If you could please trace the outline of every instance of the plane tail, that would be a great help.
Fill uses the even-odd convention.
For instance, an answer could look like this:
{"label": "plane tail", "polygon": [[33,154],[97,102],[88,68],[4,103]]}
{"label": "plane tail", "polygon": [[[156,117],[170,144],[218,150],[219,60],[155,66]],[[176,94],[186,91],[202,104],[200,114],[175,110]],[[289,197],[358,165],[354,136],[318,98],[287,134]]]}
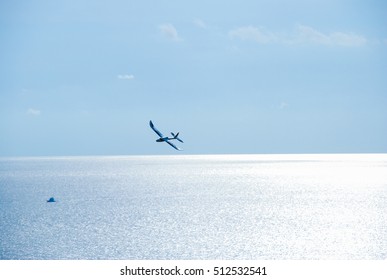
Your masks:
{"label": "plane tail", "polygon": [[175,135],[172,131],[171,134],[174,138],[175,139],[181,142],[182,143],[184,143],[183,140],[182,140],[178,137],[179,133],[179,132],[176,134]]}

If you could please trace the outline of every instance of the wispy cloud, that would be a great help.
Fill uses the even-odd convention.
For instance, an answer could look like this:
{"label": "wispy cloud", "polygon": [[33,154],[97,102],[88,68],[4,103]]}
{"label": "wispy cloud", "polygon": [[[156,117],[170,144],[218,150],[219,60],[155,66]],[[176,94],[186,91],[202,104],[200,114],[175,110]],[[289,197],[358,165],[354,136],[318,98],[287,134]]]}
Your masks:
{"label": "wispy cloud", "polygon": [[247,41],[254,41],[261,44],[266,44],[274,41],[277,39],[275,35],[261,27],[245,26],[247,27],[241,27],[234,29],[229,32],[229,36],[234,39],[235,38]]}
{"label": "wispy cloud", "polygon": [[123,74],[125,75],[118,75],[117,78],[123,80],[133,80],[135,78],[134,75],[130,74],[131,75],[127,74]]}
{"label": "wispy cloud", "polygon": [[37,109],[31,108],[29,108],[26,113],[28,114],[26,115],[37,116],[41,115],[41,111]]}
{"label": "wispy cloud", "polygon": [[361,46],[367,44],[367,39],[363,36],[352,33],[336,32],[328,33],[324,33],[317,30],[311,27],[303,25],[299,25],[297,28],[297,32],[296,36],[292,42],[299,43],[310,43],[322,45],[326,45],[335,46],[333,45],[342,46]]}
{"label": "wispy cloud", "polygon": [[353,33],[337,32],[325,33],[306,25],[298,25],[295,30],[296,31],[285,33],[278,33],[270,31],[262,27],[249,26],[232,29],[229,33],[230,38],[248,41],[254,41],[260,44],[278,43],[281,44],[310,44],[330,46],[356,47],[364,45],[369,41],[363,36]]}
{"label": "wispy cloud", "polygon": [[175,41],[180,41],[182,40],[181,37],[180,38],[176,29],[172,24],[168,23],[169,24],[163,24],[158,26],[161,35],[170,40]]}
{"label": "wispy cloud", "polygon": [[282,110],[289,106],[289,104],[285,102],[281,102],[279,106],[280,109]]}
{"label": "wispy cloud", "polygon": [[193,20],[194,25],[200,28],[206,29],[207,27],[206,23],[202,20],[197,18]]}

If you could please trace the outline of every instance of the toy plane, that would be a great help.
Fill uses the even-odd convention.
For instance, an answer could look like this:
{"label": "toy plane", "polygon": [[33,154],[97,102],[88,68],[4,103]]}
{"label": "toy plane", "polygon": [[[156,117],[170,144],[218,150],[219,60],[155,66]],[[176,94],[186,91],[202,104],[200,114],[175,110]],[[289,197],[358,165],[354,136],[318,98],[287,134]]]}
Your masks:
{"label": "toy plane", "polygon": [[152,129],[160,138],[155,141],[158,142],[165,142],[177,150],[181,151],[183,149],[181,149],[176,146],[171,142],[170,141],[175,139],[181,142],[181,143],[185,143],[177,136],[179,136],[179,132],[176,134],[175,135],[172,131],[171,134],[174,137],[167,137],[165,136],[156,128],[155,127],[151,120],[150,120],[149,124]]}

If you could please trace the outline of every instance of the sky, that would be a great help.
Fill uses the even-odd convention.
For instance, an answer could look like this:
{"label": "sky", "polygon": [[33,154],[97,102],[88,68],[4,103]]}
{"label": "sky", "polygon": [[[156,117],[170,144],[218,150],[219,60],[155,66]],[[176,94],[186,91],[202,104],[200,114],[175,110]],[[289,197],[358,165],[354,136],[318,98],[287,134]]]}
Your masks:
{"label": "sky", "polygon": [[[387,153],[387,2],[382,0],[295,0],[179,1],[83,0],[20,0],[0,2],[0,156],[140,155],[164,154],[315,153]],[[185,143],[175,143],[185,151],[179,152],[164,143],[156,143],[157,136],[149,127],[150,119],[162,133],[179,132]]]}

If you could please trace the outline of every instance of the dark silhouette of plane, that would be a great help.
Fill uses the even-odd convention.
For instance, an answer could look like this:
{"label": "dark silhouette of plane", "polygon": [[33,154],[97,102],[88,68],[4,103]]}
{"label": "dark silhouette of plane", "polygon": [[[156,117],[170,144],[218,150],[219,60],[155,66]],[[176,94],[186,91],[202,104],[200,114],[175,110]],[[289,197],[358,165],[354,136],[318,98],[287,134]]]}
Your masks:
{"label": "dark silhouette of plane", "polygon": [[185,143],[177,136],[179,136],[179,132],[176,134],[175,135],[172,131],[171,134],[174,137],[166,137],[156,128],[155,127],[151,120],[150,120],[149,124],[152,129],[160,138],[155,141],[158,142],[165,142],[177,150],[181,151],[183,149],[181,149],[176,146],[171,142],[170,141],[175,139],[181,142],[181,143]]}

